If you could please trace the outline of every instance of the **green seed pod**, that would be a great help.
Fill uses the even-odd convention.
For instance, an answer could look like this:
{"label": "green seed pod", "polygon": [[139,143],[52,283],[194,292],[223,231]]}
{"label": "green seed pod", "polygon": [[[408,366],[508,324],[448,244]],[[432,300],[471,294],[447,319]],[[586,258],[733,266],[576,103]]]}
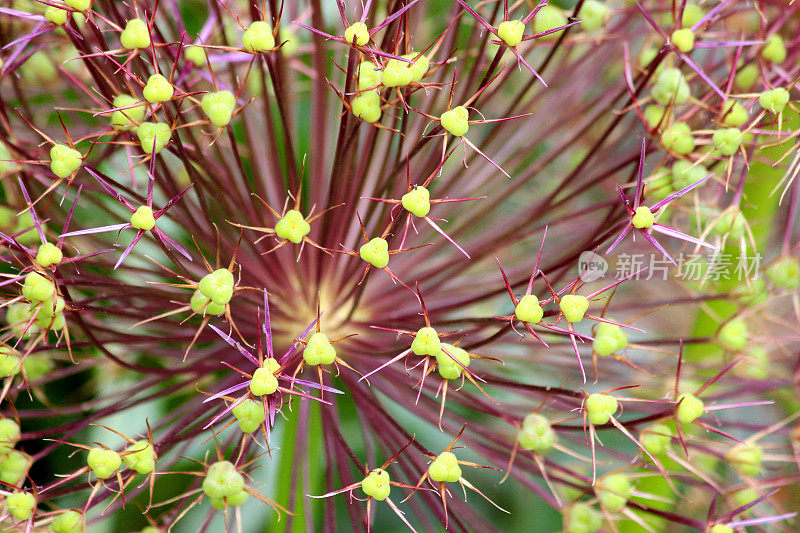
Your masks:
{"label": "green seed pod", "polygon": [[690,126],[684,122],[675,122],[669,127],[665,129],[660,138],[662,146],[667,150],[670,150],[679,155],[685,155],[690,153],[694,150],[695,144],[695,140],[694,136],[690,134],[691,130]]}
{"label": "green seed pod", "polygon": [[434,357],[438,355],[441,350],[441,343],[438,334],[434,328],[430,327],[423,327],[417,332],[413,341],[412,340],[411,348],[414,354],[420,356],[426,355]]}
{"label": "green seed pod", "polygon": [[232,414],[237,420],[241,431],[246,434],[250,434],[256,431],[266,419],[265,409],[262,402],[249,399],[245,399],[244,401],[232,409]]}
{"label": "green seed pod", "polygon": [[52,244],[53,243],[46,242],[39,247],[36,257],[36,261],[43,269],[60,263],[63,258],[63,253],[57,246]]}
{"label": "green seed pod", "polygon": [[[29,211],[25,211],[17,216],[17,220],[13,230],[14,233],[19,233],[27,228],[31,228],[24,233],[17,236],[16,239],[19,243],[30,246],[39,242],[39,235],[37,231],[31,215]],[[46,224],[40,223],[43,232],[47,232]]]}
{"label": "green seed pod", "polygon": [[99,447],[94,447],[89,450],[87,458],[87,464],[98,479],[106,479],[113,476],[122,463],[122,457],[116,451]]}
{"label": "green seed pod", "polygon": [[0,458],[0,481],[14,485],[20,485],[21,481],[25,479],[32,463],[30,457],[26,454],[17,450],[11,449]]}
{"label": "green seed pod", "polygon": [[[563,26],[567,25],[567,19],[563,11],[557,7],[550,5],[544,5],[536,14],[534,18],[534,34],[538,34]],[[564,31],[561,30],[539,38],[540,39],[550,41],[558,39]]]}
{"label": "green seed pod", "polygon": [[151,207],[145,205],[141,206],[131,215],[130,220],[131,225],[134,229],[146,231],[152,230],[156,225],[156,221]]}
{"label": "green seed pod", "polygon": [[388,247],[387,241],[379,237],[375,237],[360,247],[359,252],[360,257],[365,261],[376,268],[385,268],[388,264],[389,260]]}
{"label": "green seed pod", "polygon": [[378,121],[381,116],[381,104],[379,94],[377,90],[371,90],[362,93],[351,101],[351,109],[354,116],[370,124]]}
{"label": "green seed pod", "polygon": [[[76,61],[81,54],[72,44],[66,44],[60,47],[55,51],[58,55],[57,61],[61,62],[63,68],[69,73],[81,78],[88,77],[88,71],[85,66],[81,61]],[[72,12],[72,17],[76,26],[80,31],[84,31],[86,17],[82,13],[76,12]],[[59,34],[63,30],[58,30]]]}
{"label": "green seed pod", "polygon": [[[5,206],[0,206],[0,228],[13,228],[16,222],[17,214],[15,210]],[[3,155],[4,145],[0,144],[0,159],[5,158],[11,158],[6,149],[6,155]],[[0,161],[0,166],[5,162]],[[5,172],[5,168],[0,171]]]}
{"label": "green seed pod", "polygon": [[45,19],[50,22],[56,25],[61,26],[65,25],[68,19],[68,11],[59,7],[52,6],[48,5],[45,10],[44,15]]}
{"label": "green seed pod", "polygon": [[174,93],[174,88],[170,82],[161,74],[154,74],[148,78],[148,80],[143,90],[143,94],[146,100],[151,103],[160,103],[168,101],[171,99]]}
{"label": "green seed pod", "polygon": [[50,167],[53,173],[60,178],[66,178],[70,176],[80,168],[83,162],[81,152],[62,144],[55,144],[50,150],[50,156],[51,160]]}
{"label": "green seed pod", "polygon": [[596,533],[602,525],[602,517],[593,507],[585,503],[575,503],[569,507],[564,529],[565,533]]}
{"label": "green seed pod", "polygon": [[0,453],[4,453],[13,448],[20,439],[21,432],[19,424],[12,419],[0,417]]}
{"label": "green seed pod", "polygon": [[245,503],[249,497],[249,494],[243,490],[225,498],[229,507],[236,507],[241,505]]}
{"label": "green seed pod", "polygon": [[[14,209],[4,206],[0,206],[0,227],[8,229],[10,233],[18,233],[24,230],[28,230],[25,233],[17,236],[16,240],[22,244],[29,245],[39,241],[39,236],[32,217],[28,210],[18,213]],[[46,225],[40,222],[44,232],[46,232]]]}
{"label": "green seed pod", "polygon": [[747,283],[743,283],[734,288],[731,293],[740,300],[742,304],[749,306],[755,306],[761,304],[769,298],[769,294],[767,290],[767,284],[765,279],[761,277],[753,279],[751,278],[749,287]]}
{"label": "green seed pod", "polygon": [[566,320],[571,323],[576,323],[581,321],[589,307],[589,301],[585,296],[579,295],[567,294],[560,299],[559,307]]}
{"label": "green seed pod", "polygon": [[0,346],[0,378],[5,378],[15,376],[22,370],[22,361],[19,352],[8,346]]}
{"label": "green seed pod", "polygon": [[743,489],[739,490],[732,494],[732,498],[736,506],[743,506],[748,504],[758,499],[760,495],[756,490],[751,487],[748,487]]}
{"label": "green seed pod", "polygon": [[218,127],[223,127],[230,123],[236,102],[235,96],[232,92],[225,90],[205,94],[201,101],[201,107],[214,125]]}
{"label": "green seed pod", "polygon": [[36,312],[37,318],[46,317],[49,324],[49,319],[63,312],[65,305],[65,300],[59,296],[56,297],[48,301],[32,303],[31,310],[32,314]]}
{"label": "green seed pod", "polygon": [[651,95],[656,102],[665,106],[674,101],[675,104],[681,104],[687,101],[690,95],[690,88],[684,76],[680,70],[676,68],[664,68],[659,74],[651,91]]}
{"label": "green seed pod", "polygon": [[622,350],[628,346],[628,337],[619,325],[602,322],[598,325],[597,331],[594,336],[595,340],[593,344],[594,351],[600,356],[607,356],[611,354]]}
{"label": "green seed pod", "polygon": [[345,29],[344,38],[347,43],[354,44],[358,46],[364,46],[368,44],[370,39],[369,31],[365,23],[360,21],[356,21]]}
{"label": "green seed pod", "polygon": [[404,208],[415,216],[420,217],[425,217],[429,212],[431,207],[430,200],[430,193],[425,187],[419,186],[415,186],[412,190],[405,194],[401,198],[401,203]]}
{"label": "green seed pod", "polygon": [[51,301],[55,294],[56,289],[54,284],[51,280],[35,271],[30,271],[25,277],[21,292],[23,296],[33,303],[38,302]]}
{"label": "green seed pod", "polygon": [[541,321],[544,313],[539,301],[535,295],[524,295],[515,307],[515,315],[518,320],[529,323],[534,324]]}
{"label": "green seed pod", "polygon": [[54,365],[48,354],[39,352],[39,353],[29,354],[23,361],[24,370],[29,382],[34,382],[48,375],[53,369]]}
{"label": "green seed pod", "polygon": [[597,0],[586,0],[583,4],[578,14],[578,18],[582,21],[580,27],[584,30],[588,32],[594,31],[606,25],[611,16],[611,11],[605,4]]}
{"label": "green seed pod", "polygon": [[150,47],[151,41],[147,24],[142,19],[132,19],[127,22],[126,26],[121,35],[120,40],[122,47],[129,50],[142,49]]}
{"label": "green seed pod", "polygon": [[243,48],[247,51],[257,53],[267,52],[273,49],[276,43],[272,34],[272,30],[268,23],[264,21],[257,21],[252,23],[242,36]]}
{"label": "green seed pod", "polygon": [[[115,130],[122,131],[130,131],[135,130],[144,119],[146,111],[144,104],[122,110],[114,111],[111,115],[111,125]],[[139,100],[132,96],[125,94],[115,96],[112,103],[115,108],[122,108],[135,105]]]}
{"label": "green seed pod", "polygon": [[686,2],[681,20],[682,26],[685,28],[690,28],[702,20],[706,13],[700,6],[692,2]]}
{"label": "green seed pod", "polygon": [[54,330],[62,330],[65,325],[65,318],[62,312],[54,316],[50,325],[50,328]]}
{"label": "green seed pod", "polygon": [[28,520],[32,516],[37,504],[35,497],[31,494],[26,492],[14,492],[6,497],[6,505],[11,515],[18,520]]}
{"label": "green seed pod", "polygon": [[361,488],[366,495],[378,501],[383,501],[389,496],[391,489],[389,473],[384,470],[379,468],[371,471],[364,479],[361,484]]}
{"label": "green seed pod", "polygon": [[645,108],[643,113],[645,121],[650,128],[654,128],[660,124],[665,125],[668,119],[667,112],[667,108],[654,104],[653,105],[649,105]]}
{"label": "green seed pod", "polygon": [[737,128],[728,128],[715,131],[712,138],[713,143],[719,153],[725,156],[731,156],[737,152],[742,142],[742,132]]}
{"label": "green seed pod", "polygon": [[673,433],[669,427],[663,424],[658,424],[648,428],[641,433],[640,442],[643,448],[650,454],[654,456],[664,454],[670,447]]}
{"label": "green seed pod", "polygon": [[618,342],[618,350],[624,349],[627,345],[628,341],[627,336],[620,325],[604,322],[599,322],[597,329],[596,336],[607,337],[614,337]]}
{"label": "green seed pod", "polygon": [[55,517],[50,527],[52,533],[80,533],[84,530],[81,524],[83,520],[83,516],[79,511],[69,510],[60,513]]}
{"label": "green seed pod", "polygon": [[210,505],[216,509],[223,510],[227,507],[236,507],[245,503],[249,497],[249,494],[243,490],[239,492],[223,498],[209,498]]}
{"label": "green seed pod", "polygon": [[749,91],[754,85],[761,75],[756,64],[749,64],[739,69],[734,79],[737,86],[744,91]]}
{"label": "green seed pod", "polygon": [[728,235],[729,238],[737,240],[743,237],[745,233],[746,224],[746,220],[743,214],[737,209],[731,209],[722,214],[713,229],[714,233],[721,236]]}
{"label": "green seed pod", "polygon": [[202,294],[218,305],[225,305],[231,300],[235,283],[233,274],[227,268],[220,268],[202,278],[199,283],[199,289]]}
{"label": "green seed pod", "polygon": [[[10,160],[14,159],[5,144],[0,143],[0,174],[4,174],[14,169],[16,165]],[[5,220],[6,214],[10,212],[14,213],[3,205],[3,219],[0,219],[0,226],[3,227],[9,223],[11,219]],[[0,69],[2,69],[2,64],[0,59]]]}
{"label": "green seed pod", "polygon": [[260,368],[256,369],[251,380],[249,387],[251,393],[256,396],[270,395],[277,391],[278,387],[278,382],[275,373],[280,368],[280,364],[273,358],[267,358]]}
{"label": "green seed pod", "polygon": [[595,488],[595,492],[601,504],[610,512],[616,512],[620,511],[624,508],[633,489],[630,479],[627,475],[620,473],[607,476],[599,480]]}
{"label": "green seed pod", "polygon": [[456,482],[461,478],[462,472],[454,453],[446,451],[438,455],[434,461],[429,465],[428,470],[429,477],[435,482]]}
{"label": "green seed pod", "polygon": [[167,123],[161,123],[143,122],[138,126],[137,135],[139,139],[142,150],[147,154],[158,153],[167,145],[171,137],[171,129]]}
{"label": "green seed pod", "polygon": [[618,400],[613,396],[604,394],[597,393],[587,396],[584,406],[588,419],[592,425],[602,425],[607,423],[612,415],[615,414],[618,408]]}
{"label": "green seed pod", "polygon": [[499,39],[504,42],[506,46],[514,47],[521,43],[524,33],[525,25],[522,20],[511,20],[507,21],[502,21],[497,27],[497,34]]}
{"label": "green seed pod", "polygon": [[208,315],[215,316],[220,316],[224,314],[226,309],[226,304],[216,304],[204,295],[203,295],[198,288],[193,294],[190,301],[191,308],[194,313],[198,313],[204,316]]}
{"label": "green seed pod", "polygon": [[88,11],[90,8],[93,0],[64,0],[64,3],[69,7],[77,11],[82,12]]}
{"label": "green seed pod", "polygon": [[556,435],[547,418],[537,413],[531,413],[525,418],[517,436],[520,447],[538,454],[544,454],[552,447],[556,439]]}
{"label": "green seed pod", "polygon": [[651,227],[655,222],[655,216],[648,206],[640,206],[635,209],[635,212],[631,219],[631,222],[634,227],[638,229],[646,229]]}
{"label": "green seed pod", "polygon": [[646,183],[647,187],[646,191],[649,199],[660,200],[665,198],[674,191],[672,184],[671,176],[666,172],[661,172],[660,174],[647,178]]}
{"label": "green seed pod", "polygon": [[463,106],[458,106],[450,110],[446,111],[441,115],[440,120],[441,125],[447,132],[456,137],[462,137],[469,131],[468,114],[468,110]]}
{"label": "green seed pod", "polygon": [[695,41],[695,36],[690,28],[681,28],[673,31],[671,35],[670,40],[677,49],[684,53],[688,53],[693,50]]}
{"label": "green seed pod", "polygon": [[23,80],[32,84],[44,85],[51,84],[57,81],[59,76],[58,70],[50,56],[43,51],[39,50],[31,55],[20,67],[19,71]]}
{"label": "green seed pod", "polygon": [[778,64],[782,63],[786,60],[787,52],[783,38],[776,34],[771,34],[767,39],[761,51],[761,57],[766,61]]}
{"label": "green seed pod", "polygon": [[412,77],[411,82],[419,83],[427,73],[429,68],[429,60],[427,56],[414,52],[400,56],[413,62],[413,63],[407,66],[411,70]]}
{"label": "green seed pod", "polygon": [[11,328],[15,335],[22,334],[25,340],[39,330],[34,326],[28,327],[31,317],[30,307],[28,303],[23,302],[19,302],[7,306],[6,317],[7,322]]}
{"label": "green seed pod", "polygon": [[731,99],[724,104],[721,115],[723,124],[730,127],[738,128],[747,122],[748,118],[748,111],[742,104],[735,100]]}
{"label": "green seed pod", "polygon": [[395,59],[390,59],[382,71],[381,83],[386,87],[400,87],[408,85],[414,80],[414,74],[409,63]]}
{"label": "green seed pod", "polygon": [[280,239],[284,239],[296,244],[302,243],[303,239],[310,231],[310,224],[307,222],[299,211],[292,209],[287,211],[285,215],[278,221],[275,227],[276,234]]}
{"label": "green seed pod", "polygon": [[155,451],[151,443],[146,440],[140,440],[127,446],[126,450],[126,454],[122,456],[123,461],[127,468],[134,470],[139,473],[147,475],[154,471],[157,458]]}
{"label": "green seed pod", "polygon": [[593,351],[599,356],[604,357],[610,355],[615,352],[616,348],[616,340],[612,337],[601,337],[595,336],[595,340],[593,342]]}
{"label": "green seed pod", "polygon": [[63,313],[59,312],[54,313],[51,307],[48,313],[48,308],[49,304],[44,303],[33,306],[35,310],[31,311],[36,313],[36,317],[34,323],[40,331],[50,329],[58,330],[63,328],[64,318]]}
{"label": "green seed pod", "polygon": [[778,114],[782,112],[785,107],[788,103],[790,98],[789,92],[785,88],[779,87],[772,89],[763,91],[759,97],[759,103],[762,108],[774,114]]}
{"label": "green seed pod", "polygon": [[738,444],[729,450],[726,455],[726,459],[733,468],[743,476],[753,477],[758,475],[762,469],[761,465],[763,454],[762,448],[756,445],[748,444]]}
{"label": "green seed pod", "polygon": [[703,178],[708,174],[708,170],[703,165],[692,165],[692,162],[687,160],[678,160],[671,166],[671,174],[673,182],[673,187],[677,190],[682,189]]}
{"label": "green seed pod", "polygon": [[376,87],[381,83],[382,73],[380,69],[376,70],[376,65],[370,61],[363,61],[359,64],[358,71],[358,90],[363,91],[367,89],[371,89]]}
{"label": "green seed pod", "polygon": [[683,424],[687,424],[692,422],[704,414],[704,402],[692,394],[688,393],[683,393],[678,398],[678,403],[675,409],[675,416],[677,420]]}
{"label": "green seed pod", "polygon": [[733,319],[723,325],[717,332],[716,336],[717,344],[724,349],[730,351],[737,352],[743,349],[747,343],[748,329],[746,323],[741,319]]}
{"label": "green seed pod", "polygon": [[202,491],[210,498],[222,498],[234,496],[245,490],[245,482],[242,474],[237,471],[235,466],[230,461],[218,461],[209,466],[205,477],[202,484]]}
{"label": "green seed pod", "polygon": [[309,339],[303,352],[303,358],[307,365],[316,366],[322,364],[332,364],[335,360],[337,354],[328,337],[323,333],[319,332],[315,332]]}
{"label": "green seed pod", "polygon": [[[651,63],[657,56],[659,51],[657,47],[651,46],[647,46],[642,48],[637,58],[637,61],[640,66],[645,67]],[[663,69],[662,64],[657,67],[656,73],[660,72],[661,69]]]}
{"label": "green seed pod", "polygon": [[201,67],[207,65],[207,54],[202,46],[191,45],[184,48],[184,57],[196,67]]}
{"label": "green seed pod", "polygon": [[767,268],[765,273],[767,278],[776,286],[782,289],[790,290],[794,290],[800,287],[800,259],[788,256],[776,261]]}
{"label": "green seed pod", "polygon": [[[470,356],[467,351],[459,347],[452,345],[443,343],[439,352],[436,356],[437,366],[437,370],[441,377],[449,380],[458,379],[461,375],[464,367],[469,367],[470,361]],[[457,359],[454,362],[453,358]]]}
{"label": "green seed pod", "polygon": [[281,53],[287,56],[293,56],[297,50],[299,44],[300,38],[295,31],[294,31],[289,27],[283,25],[279,27],[278,35],[279,41],[284,44],[280,49]]}

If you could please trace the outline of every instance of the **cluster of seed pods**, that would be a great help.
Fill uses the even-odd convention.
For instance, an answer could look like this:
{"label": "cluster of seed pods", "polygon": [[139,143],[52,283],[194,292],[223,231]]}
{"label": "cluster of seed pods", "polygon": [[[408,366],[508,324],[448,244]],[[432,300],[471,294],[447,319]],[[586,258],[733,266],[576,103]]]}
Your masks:
{"label": "cluster of seed pods", "polygon": [[[335,505],[316,503],[347,492],[352,529],[368,531],[385,507],[409,529],[510,530],[520,495],[539,498],[558,512],[565,533],[688,527],[712,533],[797,526],[797,517],[776,491],[798,483],[797,399],[782,375],[796,349],[800,317],[800,153],[798,113],[800,3],[583,0],[570,9],[561,3],[453,0],[262,2],[13,0],[0,8],[0,228],[4,319],[0,349],[0,472],[3,527],[73,533],[106,523],[112,530],[136,504],[146,512],[141,531],[226,529],[265,508],[308,530],[328,530],[338,518]],[[617,262],[617,277],[593,278],[583,258],[588,253],[595,264]],[[670,306],[689,306],[696,322],[670,325]],[[459,498],[455,486],[475,492],[493,506],[485,509]],[[64,380],[76,389],[57,401],[50,390]],[[700,505],[683,504],[702,490],[713,494]],[[658,260],[620,267],[631,254]],[[258,475],[262,466],[278,479],[273,487]],[[75,452],[67,462],[51,459],[67,448]],[[656,263],[673,277],[651,278]],[[740,264],[718,265],[725,253]],[[677,279],[694,265],[698,275]]]}

